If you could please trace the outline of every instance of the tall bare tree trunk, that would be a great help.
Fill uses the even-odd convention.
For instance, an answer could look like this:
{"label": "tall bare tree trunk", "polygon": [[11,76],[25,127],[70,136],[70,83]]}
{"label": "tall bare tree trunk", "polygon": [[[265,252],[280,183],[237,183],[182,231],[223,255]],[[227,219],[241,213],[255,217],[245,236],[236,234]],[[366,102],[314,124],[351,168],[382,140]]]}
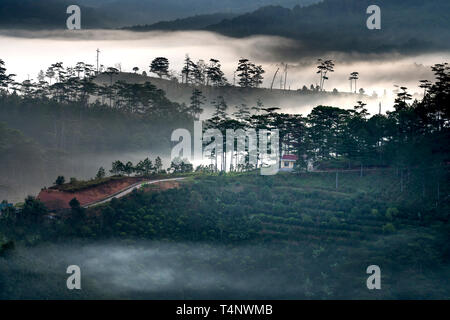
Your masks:
{"label": "tall bare tree trunk", "polygon": [[270,89],[271,91],[273,89],[273,85],[277,74],[279,70],[279,68],[278,68],[275,73],[273,77]]}

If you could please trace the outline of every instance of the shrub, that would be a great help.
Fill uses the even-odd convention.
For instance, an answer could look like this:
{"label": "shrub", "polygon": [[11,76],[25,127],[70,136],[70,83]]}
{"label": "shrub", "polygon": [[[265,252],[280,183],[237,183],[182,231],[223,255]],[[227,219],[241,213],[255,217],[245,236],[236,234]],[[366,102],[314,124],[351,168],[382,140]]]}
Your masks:
{"label": "shrub", "polygon": [[63,185],[65,183],[65,179],[64,176],[58,176],[55,182],[54,181],[54,185],[59,186]]}
{"label": "shrub", "polygon": [[330,220],[330,224],[334,226],[337,226],[339,223],[339,221],[336,217],[332,217]]}
{"label": "shrub", "polygon": [[394,233],[396,230],[395,226],[391,223],[386,223],[382,228],[383,232],[386,233]]}
{"label": "shrub", "polygon": [[393,207],[391,207],[386,210],[386,217],[390,216],[392,218],[388,218],[391,219],[396,216],[397,216],[399,212],[397,208]]}
{"label": "shrub", "polygon": [[303,223],[313,223],[313,219],[311,218],[312,217],[306,214],[302,214],[302,219]]}
{"label": "shrub", "polygon": [[15,247],[15,243],[12,241],[8,241],[4,243],[0,243],[0,258],[1,256],[5,256],[9,253],[13,251]]}

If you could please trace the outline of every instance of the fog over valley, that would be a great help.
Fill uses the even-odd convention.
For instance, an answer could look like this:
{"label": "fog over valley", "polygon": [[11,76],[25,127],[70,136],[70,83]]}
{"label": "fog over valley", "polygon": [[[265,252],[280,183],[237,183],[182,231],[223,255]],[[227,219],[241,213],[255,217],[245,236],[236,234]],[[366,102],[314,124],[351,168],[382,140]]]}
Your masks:
{"label": "fog over valley", "polygon": [[[184,317],[197,300],[233,300],[230,311],[240,320],[239,309],[262,299],[255,311],[272,310],[272,300],[450,299],[450,1],[446,0],[259,0],[47,0],[0,0],[0,300],[120,300],[179,300]],[[157,308],[164,310],[161,319],[172,318],[176,311],[157,301],[144,314],[152,316]]]}
{"label": "fog over valley", "polygon": [[[336,52],[325,52],[320,56],[314,56],[300,42],[280,37],[266,36],[253,36],[246,38],[232,38],[209,32],[198,31],[184,32],[142,32],[99,30],[55,31],[35,31],[9,30],[0,32],[0,45],[2,49],[2,57],[7,63],[8,72],[16,74],[17,81],[36,80],[40,70],[45,70],[54,62],[63,62],[65,67],[73,66],[80,61],[96,65],[96,49],[100,49],[100,64],[106,67],[113,66],[125,72],[114,77],[114,81],[122,80],[139,83],[149,81],[165,91],[169,99],[175,102],[189,104],[192,89],[188,86],[181,87],[166,80],[161,80],[149,72],[149,64],[154,58],[162,56],[169,59],[169,67],[174,76],[181,82],[181,72],[186,54],[194,61],[202,59],[206,62],[211,58],[219,59],[229,83],[233,84],[238,60],[243,57],[263,66],[265,73],[261,89],[243,90],[236,88],[201,88],[206,98],[205,110],[200,119],[208,119],[214,111],[212,103],[219,95],[224,97],[231,111],[243,103],[253,107],[260,100],[265,107],[279,107],[285,112],[307,115],[316,105],[329,105],[351,110],[360,99],[366,103],[369,113],[375,114],[392,110],[393,102],[399,86],[408,87],[414,98],[420,99],[424,94],[419,86],[419,80],[433,78],[430,65],[448,59],[449,54],[440,52],[411,56],[396,54],[371,54]],[[136,154],[152,156],[160,155],[168,166],[171,147],[170,132],[166,132],[165,143],[157,142],[143,150],[124,143],[115,147],[129,151],[118,151],[121,157],[98,154],[93,156],[92,151],[76,155],[67,155],[63,165],[53,168],[43,169],[46,173],[37,182],[3,178],[1,193],[10,200],[18,201],[28,194],[37,194],[42,187],[51,185],[57,171],[64,175],[82,178],[92,177],[100,166],[108,168],[115,157],[125,161],[136,161]],[[325,93],[306,95],[299,91],[304,85],[309,89],[311,85],[317,86],[319,78],[316,72],[318,58],[335,60],[336,68],[324,85]],[[364,95],[352,94],[347,76],[354,70],[360,73],[356,88],[365,90]],[[139,74],[144,71],[155,79],[132,74],[134,66],[139,68]],[[109,77],[101,75],[98,82],[109,85]],[[286,76],[282,63],[288,64],[288,71]],[[335,88],[342,94],[337,95],[330,92]],[[19,124],[15,128],[29,132]],[[31,138],[41,140],[33,134]],[[268,90],[273,84],[273,91]]]}
{"label": "fog over valley", "polygon": [[[79,30],[75,32],[67,31],[15,31],[1,32],[0,41],[3,57],[8,63],[8,71],[17,74],[17,80],[36,79],[38,73],[57,61],[63,62],[65,66],[74,66],[79,60],[96,65],[96,49],[100,48],[100,63],[106,67],[120,65],[122,72],[132,72],[133,67],[139,67],[140,72],[144,71],[148,73],[151,60],[158,56],[168,57],[171,68],[180,80],[186,53],[195,61],[202,59],[207,63],[211,57],[220,60],[227,79],[232,83],[238,60],[243,57],[263,66],[265,71],[262,87],[270,88],[275,71],[284,63],[289,64],[286,89],[299,90],[305,85],[309,88],[311,84],[317,85],[319,81],[316,69],[318,58],[335,60],[335,71],[325,83],[325,90],[331,91],[335,88],[340,92],[350,92],[349,74],[354,71],[361,73],[357,86],[364,89],[366,94],[371,95],[375,92],[381,98],[386,90],[386,97],[377,101],[369,101],[369,112],[378,113],[378,102],[382,101],[389,108],[393,101],[395,85],[407,87],[413,93],[422,94],[422,89],[418,88],[419,80],[433,78],[429,66],[447,59],[450,54],[439,52],[414,56],[406,56],[399,54],[371,54],[332,52],[325,52],[319,56],[312,56],[307,48],[303,48],[298,42],[280,37],[262,36],[253,36],[248,38],[236,39],[209,32],[141,32],[98,30]],[[300,113],[307,113],[315,106],[313,102],[308,106],[301,104],[296,108],[295,101],[288,101],[285,106],[281,100],[277,106],[281,107],[289,107],[289,111]],[[343,108],[352,108],[359,98],[354,98],[338,105]],[[281,70],[273,83],[275,89],[280,87]],[[27,54],[31,49],[34,53],[32,57]],[[330,106],[333,100],[327,102]]]}

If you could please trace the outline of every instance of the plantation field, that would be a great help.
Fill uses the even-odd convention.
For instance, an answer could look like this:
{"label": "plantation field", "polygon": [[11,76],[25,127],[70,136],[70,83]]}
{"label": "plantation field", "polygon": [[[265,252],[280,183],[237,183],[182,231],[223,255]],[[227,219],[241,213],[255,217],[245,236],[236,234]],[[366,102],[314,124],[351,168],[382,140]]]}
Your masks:
{"label": "plantation field", "polygon": [[[177,188],[168,190],[145,188],[120,199],[113,199],[110,203],[85,210],[73,206],[71,215],[36,226],[23,221],[8,226],[3,222],[1,232],[16,243],[16,248],[6,251],[7,260],[0,259],[1,276],[7,297],[30,298],[47,296],[59,298],[133,298],[156,299],[166,298],[185,299],[245,298],[316,299],[446,299],[450,297],[449,271],[450,267],[450,229],[448,223],[448,173],[433,176],[433,170],[427,170],[427,180],[422,181],[424,171],[416,169],[403,172],[394,168],[358,172],[339,172],[337,185],[335,172],[293,174],[284,172],[274,176],[260,176],[257,172],[189,175]],[[61,271],[75,257],[84,266],[85,282],[83,294],[75,297],[57,286]],[[368,290],[366,268],[376,264],[381,268],[382,290]],[[118,290],[110,283],[117,277],[124,280],[125,289]],[[15,288],[23,286],[25,280],[29,289],[24,297]],[[157,275],[174,274],[168,283]],[[46,269],[37,276],[33,267]],[[53,254],[38,255],[39,250]],[[137,288],[129,283],[140,283]]]}

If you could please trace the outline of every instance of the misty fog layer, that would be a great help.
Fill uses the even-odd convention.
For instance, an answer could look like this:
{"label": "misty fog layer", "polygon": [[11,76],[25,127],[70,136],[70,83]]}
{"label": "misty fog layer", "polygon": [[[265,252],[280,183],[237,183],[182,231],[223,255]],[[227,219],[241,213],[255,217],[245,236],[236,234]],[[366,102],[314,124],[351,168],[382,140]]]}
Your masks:
{"label": "misty fog layer", "polygon": [[[411,268],[415,262],[401,267],[388,264],[382,266],[384,290],[374,291],[366,290],[366,268],[375,261],[368,250],[355,243],[354,249],[342,255],[332,245],[321,248],[319,254],[308,246],[264,245],[226,246],[207,244],[140,242],[132,241],[128,244],[112,242],[105,243],[45,245],[33,248],[19,248],[13,256],[6,260],[0,257],[0,298],[54,298],[77,299],[115,298],[186,299],[242,298],[246,299],[259,298],[344,298],[348,299],[399,298],[411,296],[426,296],[428,290],[435,290],[436,279],[445,279],[446,271],[437,269],[432,273],[424,273],[418,283],[409,281]],[[375,260],[390,256],[411,242],[418,241],[421,233],[406,230],[391,236],[380,236],[372,244],[371,249],[376,248],[380,254]],[[69,276],[66,272],[69,265],[78,265],[81,270],[81,291],[71,291],[66,289],[66,281]],[[24,292],[17,288],[28,288]],[[447,290],[444,283],[441,290]]]}
{"label": "misty fog layer", "polygon": [[[186,53],[194,60],[215,58],[220,60],[229,82],[233,83],[238,59],[245,57],[263,66],[265,70],[263,87],[269,88],[273,80],[273,89],[280,89],[280,81],[285,76],[281,62],[289,63],[286,88],[293,91],[287,92],[282,90],[247,93],[213,88],[204,90],[207,102],[202,120],[211,115],[211,102],[219,95],[224,95],[232,113],[234,107],[243,103],[253,107],[259,98],[266,107],[273,106],[281,107],[284,112],[307,114],[316,106],[320,104],[348,109],[353,107],[358,100],[364,100],[370,113],[378,113],[380,104],[383,113],[392,108],[396,85],[406,86],[415,98],[421,99],[423,92],[418,86],[420,79],[434,79],[428,66],[448,60],[450,53],[437,53],[412,57],[393,54],[325,53],[320,57],[311,57],[308,49],[298,42],[280,37],[260,36],[238,39],[223,36],[209,32],[138,32],[97,30],[32,32],[28,31],[11,30],[0,32],[1,59],[5,60],[7,72],[17,74],[16,80],[32,79],[36,80],[38,72],[57,62],[63,62],[65,66],[74,66],[79,60],[96,65],[96,48],[100,49],[100,63],[106,67],[119,65],[122,71],[130,73],[135,65],[142,71],[149,72],[149,64],[155,57],[164,56],[170,60],[170,68],[180,75]],[[82,179],[93,177],[100,166],[109,169],[112,161],[118,160],[135,162],[148,156],[152,157],[161,156],[167,165],[171,147],[168,143],[157,150],[136,150],[137,157],[132,153],[81,155],[66,160],[62,168],[53,168],[40,179],[0,181],[0,197],[17,203],[29,194],[36,195],[42,187],[51,185],[57,175]],[[335,88],[340,92],[350,92],[349,73],[355,70],[361,74],[356,88],[363,88],[368,96],[323,94],[308,95],[292,92],[305,86],[317,85],[319,78],[316,72],[316,58],[335,59],[336,67],[323,87],[329,92]],[[191,87],[181,88],[162,84],[161,86],[171,100],[189,104]],[[279,68],[278,76],[274,78],[275,71]],[[141,82],[148,78],[141,77]],[[154,83],[159,85],[155,78]]]}
{"label": "misty fog layer", "polygon": [[[382,104],[391,105],[393,100],[395,85],[406,86],[418,99],[423,91],[417,86],[420,79],[432,79],[430,65],[448,60],[450,54],[440,52],[412,57],[393,54],[324,53],[319,57],[311,56],[308,49],[298,42],[279,37],[259,36],[237,39],[223,36],[208,32],[149,32],[135,33],[126,31],[82,30],[80,31],[50,31],[46,32],[2,31],[0,42],[2,49],[2,58],[6,61],[9,72],[17,74],[19,80],[35,79],[40,69],[44,70],[51,64],[61,60],[67,66],[74,65],[80,60],[96,65],[96,49],[100,48],[100,63],[105,66],[120,66],[122,71],[129,72],[136,66],[142,71],[148,71],[151,60],[159,56],[166,56],[170,61],[170,68],[179,75],[186,53],[195,61],[202,59],[207,61],[211,58],[219,59],[229,81],[233,83],[235,69],[239,58],[245,57],[263,66],[266,72],[263,87],[270,87],[275,72],[282,62],[289,64],[286,89],[297,90],[305,85],[309,88],[311,84],[317,85],[319,78],[316,72],[316,58],[334,59],[336,63],[335,72],[330,75],[324,86],[325,90],[331,91],[335,88],[341,92],[350,92],[350,83],[347,78],[351,72],[357,71],[361,74],[356,88],[363,88],[366,94],[371,95],[374,91],[380,96],[387,94]],[[369,104],[369,111],[378,112],[378,102]],[[274,82],[274,88],[280,88],[281,70]]]}
{"label": "misty fog layer", "polygon": [[[38,281],[30,280],[31,289],[27,293],[29,298],[40,298],[51,287],[52,297],[93,298],[115,298],[129,296],[136,298],[186,298],[185,294],[190,292],[204,298],[230,294],[259,297],[266,295],[284,297],[299,291],[301,284],[295,283],[284,273],[273,273],[273,269],[283,269],[283,262],[272,259],[277,255],[276,250],[269,250],[254,246],[233,248],[220,246],[193,244],[173,244],[153,242],[142,242],[136,245],[130,245],[107,243],[88,245],[52,245],[29,249],[21,248],[18,253],[9,263],[11,268],[7,271],[26,275],[16,285],[21,286],[29,279],[29,274],[37,276]],[[72,294],[66,288],[66,270],[69,265],[76,265],[80,267],[82,276],[82,292]],[[248,273],[240,265],[245,261],[254,272]],[[43,278],[48,288],[39,288]],[[4,267],[5,260],[0,259],[0,268]]]}

